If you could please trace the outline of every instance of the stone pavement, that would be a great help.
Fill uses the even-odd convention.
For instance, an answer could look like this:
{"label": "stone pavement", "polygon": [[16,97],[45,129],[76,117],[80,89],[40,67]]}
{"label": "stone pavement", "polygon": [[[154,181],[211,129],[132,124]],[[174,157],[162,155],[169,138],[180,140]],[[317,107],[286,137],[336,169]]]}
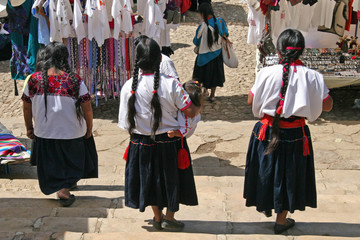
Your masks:
{"label": "stone pavement", "polygon": [[[192,207],[182,206],[176,217],[187,225],[182,233],[154,232],[149,222],[152,218],[151,208],[142,213],[124,206],[124,170],[125,164],[122,155],[128,143],[128,134],[116,127],[116,118],[112,119],[96,119],[94,125],[94,133],[99,155],[99,179],[80,180],[78,189],[74,193],[78,199],[71,208],[60,208],[54,195],[46,196],[40,192],[36,176],[36,168],[23,164],[10,166],[11,174],[5,177],[0,170],[0,239],[67,239],[71,240],[126,239],[212,239],[220,240],[255,239],[360,239],[360,159],[360,122],[334,122],[310,125],[315,149],[318,202],[318,208],[314,209],[307,208],[305,212],[296,212],[291,216],[297,220],[296,226],[284,235],[274,236],[272,230],[274,217],[268,219],[253,208],[246,208],[242,197],[245,160],[249,136],[255,121],[250,120],[233,122],[227,121],[208,121],[200,123],[194,136],[189,139],[199,200],[199,206]],[[0,119],[5,126],[21,138],[25,138],[25,130],[21,118]]]}

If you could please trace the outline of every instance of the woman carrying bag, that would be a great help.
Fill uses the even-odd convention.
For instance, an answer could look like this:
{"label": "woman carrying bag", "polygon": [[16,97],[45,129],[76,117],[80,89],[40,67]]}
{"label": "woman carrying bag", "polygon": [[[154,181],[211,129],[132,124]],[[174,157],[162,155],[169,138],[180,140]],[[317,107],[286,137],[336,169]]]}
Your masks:
{"label": "woman carrying bag", "polygon": [[216,87],[223,87],[224,82],[225,82],[224,65],[222,54],[222,36],[228,36],[228,30],[225,21],[220,18],[216,18],[210,3],[202,3],[199,7],[199,13],[203,20],[203,22],[197,29],[193,42],[198,50],[198,55],[195,62],[193,75],[193,79],[201,83],[205,90],[205,94],[208,96],[207,89],[211,89],[211,93],[208,99],[211,103],[215,101],[215,95]]}

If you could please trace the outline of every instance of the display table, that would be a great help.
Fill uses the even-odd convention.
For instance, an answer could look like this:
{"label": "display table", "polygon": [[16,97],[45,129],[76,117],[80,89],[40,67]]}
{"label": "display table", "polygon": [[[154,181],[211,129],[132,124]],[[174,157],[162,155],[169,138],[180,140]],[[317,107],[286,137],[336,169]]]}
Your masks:
{"label": "display table", "polygon": [[[346,53],[347,54],[339,53],[335,48],[325,48],[321,49],[311,48],[307,48],[301,57],[301,61],[305,64],[304,65],[319,72],[323,74],[325,82],[328,88],[337,88],[352,85],[360,84],[360,57],[356,57],[350,54]],[[277,55],[270,55],[265,58],[265,66],[269,66],[280,63]]]}

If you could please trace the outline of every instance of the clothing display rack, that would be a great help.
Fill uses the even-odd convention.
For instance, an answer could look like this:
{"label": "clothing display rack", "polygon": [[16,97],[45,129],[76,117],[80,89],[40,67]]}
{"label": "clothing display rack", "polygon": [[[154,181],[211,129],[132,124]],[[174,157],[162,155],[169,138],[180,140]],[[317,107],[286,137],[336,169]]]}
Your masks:
{"label": "clothing display rack", "polygon": [[46,45],[51,42],[62,42],[69,48],[69,62],[73,71],[78,74],[85,82],[91,94],[96,95],[96,100],[102,97],[106,99],[119,96],[121,87],[127,79],[131,78],[134,61],[134,38],[142,34],[154,39],[164,48],[163,52],[171,54],[170,29],[176,29],[180,23],[181,16],[190,6],[186,0],[137,0],[135,6],[132,0],[111,0],[107,1],[99,0],[7,0],[6,9],[9,19],[9,31],[12,44],[12,57],[10,61],[12,78],[15,83],[15,94],[17,94],[16,80],[23,80],[35,71],[36,54],[41,45]]}

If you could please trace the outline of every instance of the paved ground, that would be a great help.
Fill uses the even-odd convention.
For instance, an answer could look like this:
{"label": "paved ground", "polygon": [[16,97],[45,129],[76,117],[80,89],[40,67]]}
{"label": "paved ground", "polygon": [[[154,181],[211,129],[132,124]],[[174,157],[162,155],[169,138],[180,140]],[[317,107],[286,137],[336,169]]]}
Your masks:
{"label": "paved ground", "polygon": [[[360,98],[359,88],[350,88],[333,91],[335,106],[333,112],[322,115],[318,121],[310,125],[315,152],[318,201],[318,208],[295,213],[291,216],[297,221],[295,228],[280,236],[274,236],[272,230],[274,217],[268,219],[256,212],[254,208],[246,208],[242,197],[245,159],[249,137],[255,121],[246,102],[246,96],[254,78],[254,47],[245,45],[247,31],[246,22],[246,7],[233,0],[213,0],[217,15],[225,17],[229,25],[231,38],[234,42],[241,63],[238,69],[226,69],[227,81],[224,88],[218,91],[218,101],[213,104],[206,103],[203,115],[203,120],[199,125],[194,136],[189,139],[200,206],[192,207],[183,206],[177,215],[178,219],[184,221],[186,225],[183,233],[154,232],[149,222],[152,217],[150,208],[144,214],[124,206],[124,163],[122,155],[128,142],[128,135],[116,127],[118,108],[117,100],[103,102],[94,111],[95,116],[94,133],[99,155],[99,179],[85,180],[79,182],[79,187],[74,194],[79,198],[71,208],[60,208],[53,195],[45,196],[39,190],[35,168],[25,164],[10,166],[11,174],[6,177],[0,168],[0,239],[67,239],[71,240],[152,239],[184,239],[188,240],[205,239],[223,240],[250,239],[296,239],[307,240],[360,239],[360,111],[351,108],[355,98]],[[20,99],[14,97],[7,62],[0,63],[0,121],[18,137],[28,144],[21,114]],[[172,35],[175,51],[173,58],[182,81],[189,80],[195,58],[191,41],[198,21],[196,14],[190,13],[186,22]]]}

